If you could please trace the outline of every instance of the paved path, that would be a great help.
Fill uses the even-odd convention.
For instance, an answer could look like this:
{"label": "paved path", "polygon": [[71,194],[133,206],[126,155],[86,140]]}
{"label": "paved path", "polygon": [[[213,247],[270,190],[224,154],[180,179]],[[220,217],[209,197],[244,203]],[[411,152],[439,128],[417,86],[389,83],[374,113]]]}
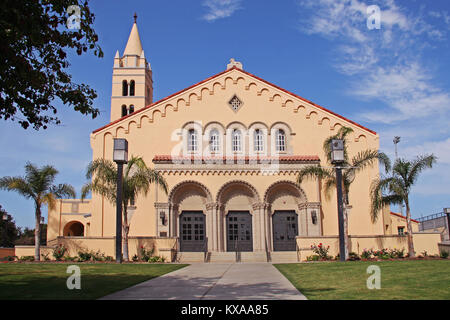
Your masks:
{"label": "paved path", "polygon": [[213,300],[256,300],[260,299],[277,300],[307,300],[271,263],[235,263],[231,264],[199,263],[175,271],[101,298],[111,300],[131,299],[136,300],[156,299],[171,300],[198,300],[202,299]]}

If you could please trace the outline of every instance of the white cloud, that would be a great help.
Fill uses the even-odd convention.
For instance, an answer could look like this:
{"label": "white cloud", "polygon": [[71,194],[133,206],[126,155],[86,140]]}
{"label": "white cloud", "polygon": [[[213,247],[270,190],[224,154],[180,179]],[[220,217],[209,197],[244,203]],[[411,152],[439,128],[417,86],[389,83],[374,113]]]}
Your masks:
{"label": "white cloud", "polygon": [[214,21],[218,19],[229,17],[236,11],[242,8],[241,5],[242,0],[205,0],[203,4],[205,6],[208,8],[208,12],[202,18],[210,22]]}
{"label": "white cloud", "polygon": [[[338,44],[333,65],[340,73],[357,78],[352,85],[348,94],[367,101],[382,101],[386,107],[381,110],[363,111],[355,118],[374,122],[393,123],[450,111],[450,94],[434,84],[432,75],[421,60],[422,49],[428,46],[427,41],[442,40],[446,35],[436,27],[426,22],[420,13],[410,13],[405,9],[397,6],[394,0],[385,0],[373,1],[381,8],[381,30],[371,30],[367,29],[367,6],[374,4],[356,0],[302,0],[299,4],[306,21],[302,21],[302,32],[320,35]],[[441,17],[445,14],[437,12],[430,14]],[[310,12],[309,16],[304,12]]]}

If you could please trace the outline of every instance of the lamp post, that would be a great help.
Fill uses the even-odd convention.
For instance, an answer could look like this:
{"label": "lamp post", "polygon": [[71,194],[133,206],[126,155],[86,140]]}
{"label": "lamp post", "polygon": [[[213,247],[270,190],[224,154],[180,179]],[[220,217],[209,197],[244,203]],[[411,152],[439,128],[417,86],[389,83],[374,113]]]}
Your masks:
{"label": "lamp post", "polygon": [[117,183],[116,206],[116,263],[122,263],[122,202],[123,180],[123,165],[128,162],[128,143],[126,139],[118,139],[114,138],[113,157],[113,161],[117,163],[118,170],[117,171]]}
{"label": "lamp post", "polygon": [[5,212],[2,216],[2,220],[4,221],[3,240],[3,244],[6,248],[7,242],[6,244],[7,240],[7,232],[8,220],[7,222],[8,218],[8,214],[6,213]]}
{"label": "lamp post", "polygon": [[346,250],[345,246],[344,229],[343,199],[342,180],[342,169],[341,165],[345,162],[344,151],[344,141],[341,139],[333,139],[331,142],[331,163],[335,165],[336,175],[337,198],[338,212],[339,238],[340,257],[340,261],[345,261],[346,256],[345,252]]}
{"label": "lamp post", "polygon": [[447,216],[447,230],[449,239],[450,241],[450,208],[444,208],[443,211]]}

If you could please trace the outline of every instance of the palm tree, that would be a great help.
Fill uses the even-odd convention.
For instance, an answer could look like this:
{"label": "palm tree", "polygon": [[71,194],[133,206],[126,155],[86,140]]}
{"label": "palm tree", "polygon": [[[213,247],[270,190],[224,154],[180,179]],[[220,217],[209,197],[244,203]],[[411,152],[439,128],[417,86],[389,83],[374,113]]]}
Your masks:
{"label": "palm tree", "polygon": [[[410,257],[414,257],[415,254],[413,242],[412,231],[409,195],[410,197],[411,188],[417,180],[420,173],[427,168],[431,168],[437,162],[437,157],[432,154],[418,156],[415,160],[411,161],[405,160],[400,158],[395,161],[389,176],[374,180],[371,186],[371,216],[373,221],[376,221],[379,212],[383,206],[390,204],[405,204],[406,208],[408,251]],[[391,169],[389,165],[388,172]],[[388,193],[383,195],[386,191]]]}
{"label": "palm tree", "polygon": [[[334,139],[342,139],[344,142],[344,162],[341,166],[343,167],[342,174],[342,178],[344,218],[344,239],[346,251],[346,258],[347,260],[349,251],[348,230],[348,222],[347,207],[349,204],[349,195],[350,187],[354,180],[357,173],[369,166],[372,166],[375,160],[378,160],[383,163],[389,163],[389,159],[385,154],[375,150],[365,150],[360,152],[350,159],[348,159],[347,144],[348,146],[347,136],[354,131],[353,129],[348,127],[341,127],[336,135],[331,136],[326,139],[323,144],[323,150],[331,167],[331,141]],[[336,178],[334,169],[310,165],[300,170],[297,177],[297,183],[300,184],[305,179],[319,179],[324,181],[324,188],[327,195],[334,188],[336,187]]]}
{"label": "palm tree", "polygon": [[[148,168],[144,161],[141,157],[132,156],[124,169],[123,178],[123,198],[122,203],[123,225],[123,254],[125,262],[129,260],[128,247],[128,235],[130,227],[130,223],[127,209],[130,204],[134,202],[140,194],[147,195],[151,183],[155,183],[163,189],[167,193],[167,184],[164,178],[155,170]],[[82,199],[84,199],[87,195],[91,191],[107,198],[112,204],[116,204],[117,180],[117,166],[110,160],[100,159],[96,159],[89,164],[87,168],[86,178],[92,181],[83,186],[82,191]]]}
{"label": "palm tree", "polygon": [[53,183],[58,172],[55,168],[49,165],[45,166],[40,169],[28,162],[25,167],[25,177],[4,177],[0,179],[0,189],[11,191],[15,191],[26,198],[34,200],[35,208],[35,217],[36,221],[35,228],[35,261],[40,261],[40,234],[41,206],[46,204],[49,210],[54,210],[56,207],[56,199],[59,198],[70,197],[75,198],[76,194],[73,187],[68,184],[62,184],[54,185]]}

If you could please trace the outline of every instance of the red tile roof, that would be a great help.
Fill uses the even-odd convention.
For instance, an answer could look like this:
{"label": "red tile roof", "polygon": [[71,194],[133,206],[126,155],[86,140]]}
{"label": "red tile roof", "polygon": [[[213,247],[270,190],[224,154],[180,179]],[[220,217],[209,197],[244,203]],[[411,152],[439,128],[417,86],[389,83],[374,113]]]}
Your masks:
{"label": "red tile roof", "polygon": [[290,156],[270,157],[266,156],[258,157],[241,156],[231,157],[222,156],[224,157],[214,157],[192,156],[193,157],[186,156],[182,156],[160,155],[156,155],[152,161],[155,162],[161,162],[184,161],[196,161],[209,162],[220,161],[224,162],[233,161],[243,161],[248,162],[252,161],[267,162],[277,161],[285,163],[291,163],[314,162],[319,162],[320,160],[318,156],[304,156],[294,155]]}
{"label": "red tile roof", "polygon": [[289,91],[269,82],[250,73],[236,67],[232,67],[195,84],[177,92],[164,98],[145,107],[138,110],[133,113],[118,119],[100,128],[93,131],[95,133],[124,120],[129,117],[148,109],[152,108],[162,102],[182,93],[199,85],[222,75],[233,70],[237,70],[256,79],[276,88],[284,92],[308,103],[318,108],[334,115],[363,129],[373,134],[377,134],[376,132],[365,127],[349,119],[331,111],[302,97],[295,94]]}
{"label": "red tile roof", "polygon": [[[401,215],[401,214],[396,213],[392,212],[390,212],[390,214],[401,218],[406,219],[406,217]],[[419,221],[412,219],[410,220],[417,223],[419,223]]]}

